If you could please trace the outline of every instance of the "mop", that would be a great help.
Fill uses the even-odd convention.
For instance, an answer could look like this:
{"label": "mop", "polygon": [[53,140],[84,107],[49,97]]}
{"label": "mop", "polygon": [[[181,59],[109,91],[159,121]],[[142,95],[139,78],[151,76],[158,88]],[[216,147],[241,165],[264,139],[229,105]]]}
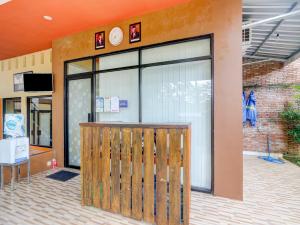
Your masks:
{"label": "mop", "polygon": [[268,162],[279,164],[283,164],[285,162],[281,160],[282,159],[276,158],[271,156],[271,150],[270,145],[269,134],[267,137],[267,145],[268,155],[266,156],[259,156],[258,158],[262,159]]}

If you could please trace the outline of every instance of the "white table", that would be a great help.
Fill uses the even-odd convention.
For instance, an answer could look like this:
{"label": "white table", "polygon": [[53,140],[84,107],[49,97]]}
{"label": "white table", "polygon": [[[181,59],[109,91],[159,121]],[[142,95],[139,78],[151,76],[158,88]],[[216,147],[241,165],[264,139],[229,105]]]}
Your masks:
{"label": "white table", "polygon": [[20,162],[11,164],[5,163],[0,163],[0,190],[3,190],[4,186],[4,167],[11,167],[11,190],[14,190],[15,188],[15,170],[17,166],[17,172],[18,174],[17,179],[19,183],[20,177],[20,166],[23,164],[27,164],[27,179],[29,184],[30,182],[30,159],[28,159]]}

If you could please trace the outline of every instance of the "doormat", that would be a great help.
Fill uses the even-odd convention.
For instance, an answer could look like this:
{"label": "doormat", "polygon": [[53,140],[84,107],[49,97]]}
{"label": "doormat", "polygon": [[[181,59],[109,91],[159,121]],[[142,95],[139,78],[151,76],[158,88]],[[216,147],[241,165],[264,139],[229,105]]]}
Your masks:
{"label": "doormat", "polygon": [[60,171],[55,173],[47,176],[47,178],[48,178],[64,182],[69,180],[79,175],[78,173],[71,172],[62,170]]}

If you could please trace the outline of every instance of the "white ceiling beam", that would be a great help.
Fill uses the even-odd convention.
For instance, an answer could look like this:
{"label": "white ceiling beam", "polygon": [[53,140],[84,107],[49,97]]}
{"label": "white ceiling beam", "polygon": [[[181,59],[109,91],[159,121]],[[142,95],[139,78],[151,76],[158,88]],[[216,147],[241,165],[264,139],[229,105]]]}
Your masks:
{"label": "white ceiling beam", "polygon": [[264,48],[271,49],[278,49],[289,50],[294,51],[298,49],[295,47],[286,46],[278,45],[269,45],[265,44],[262,48],[263,50]]}
{"label": "white ceiling beam", "polygon": [[245,66],[259,63],[271,61],[273,60],[268,59],[264,59],[262,60],[255,61],[251,62],[245,63],[241,66]]}
{"label": "white ceiling beam", "polygon": [[[278,33],[289,33],[296,34],[300,34],[300,30],[296,31],[298,30],[284,30],[284,27],[281,26],[280,29],[277,30]],[[253,28],[253,32],[261,32],[266,33],[271,31],[272,30],[268,30],[259,28]]]}
{"label": "white ceiling beam", "polygon": [[243,7],[241,8],[246,9],[287,9],[291,6],[287,5],[275,5],[277,6],[273,5],[243,5]]}
{"label": "white ceiling beam", "polygon": [[[257,26],[261,27],[259,28],[264,27],[268,29],[270,29],[270,27],[273,27],[277,24],[275,23],[269,23],[265,24],[261,24]],[[293,24],[289,24],[285,23],[284,25],[281,25],[285,27],[283,28],[300,28],[300,25],[296,24],[297,25]]]}
{"label": "white ceiling beam", "polygon": [[275,48],[277,49],[272,48],[268,48],[262,47],[264,48],[259,48],[261,49],[257,52],[272,52],[276,51],[277,52],[281,52],[290,54],[290,53],[294,51],[290,50],[280,49]]}
{"label": "white ceiling beam", "polygon": [[245,55],[242,57],[253,59],[267,59],[275,61],[279,61],[284,62],[286,61],[286,59],[273,57],[259,56]]}
{"label": "white ceiling beam", "polygon": [[258,12],[254,11],[250,12],[245,12],[244,10],[243,15],[260,15],[264,16],[268,15],[272,16],[275,15],[279,15],[277,14],[281,12]]}
{"label": "white ceiling beam", "polygon": [[268,50],[270,51],[266,50],[261,50],[256,54],[261,55],[263,54],[264,56],[265,54],[268,55],[279,56],[280,58],[284,58],[288,57],[291,53],[292,52],[283,52]]}
{"label": "white ceiling beam", "polygon": [[[281,37],[285,37],[290,38],[288,37],[292,38],[295,38],[299,40],[300,39],[300,35],[287,34],[283,34],[278,32],[275,33],[279,33],[279,40]],[[268,33],[256,32],[252,32],[253,35],[258,36],[266,36],[267,34]]]}
{"label": "white ceiling beam", "polygon": [[[269,23],[275,21],[282,20],[280,19],[288,18],[293,16],[298,15],[300,14],[300,10],[296,10],[288,13],[286,13],[276,16],[266,19],[265,19],[255,22],[243,25],[242,28],[242,29],[251,28],[262,24]],[[265,14],[266,16],[266,13]]]}

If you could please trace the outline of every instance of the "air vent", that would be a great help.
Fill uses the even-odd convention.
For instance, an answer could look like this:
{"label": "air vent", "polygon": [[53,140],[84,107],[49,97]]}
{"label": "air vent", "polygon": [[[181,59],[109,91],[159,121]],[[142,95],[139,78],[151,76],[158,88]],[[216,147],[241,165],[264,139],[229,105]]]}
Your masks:
{"label": "air vent", "polygon": [[[245,54],[247,49],[251,46],[252,36],[252,32],[251,28],[247,28],[242,30],[242,48],[243,54]],[[243,25],[246,24],[247,24],[251,21],[246,21],[248,22],[244,22]]]}
{"label": "air vent", "polygon": [[247,29],[242,30],[242,42],[246,44],[250,44],[251,40],[251,32],[250,28],[245,28]]}

